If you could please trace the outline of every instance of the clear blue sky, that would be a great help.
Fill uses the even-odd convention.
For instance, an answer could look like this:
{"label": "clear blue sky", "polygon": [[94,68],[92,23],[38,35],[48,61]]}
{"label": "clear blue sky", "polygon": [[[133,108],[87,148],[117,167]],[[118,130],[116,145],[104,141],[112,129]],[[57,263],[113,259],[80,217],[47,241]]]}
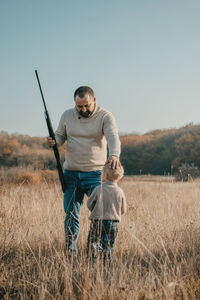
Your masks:
{"label": "clear blue sky", "polygon": [[151,130],[183,126],[191,122],[200,124],[200,0],[143,0],[73,0],[36,0],[32,1],[24,0],[0,0],[0,130],[39,136],[47,136],[47,131],[43,113],[41,98],[33,70],[38,69],[43,90],[54,128],[58,125],[59,119],[64,110],[73,107],[73,92],[79,85],[89,85],[94,89],[98,104],[112,112],[116,118],[119,131],[128,133],[135,132],[144,133]]}

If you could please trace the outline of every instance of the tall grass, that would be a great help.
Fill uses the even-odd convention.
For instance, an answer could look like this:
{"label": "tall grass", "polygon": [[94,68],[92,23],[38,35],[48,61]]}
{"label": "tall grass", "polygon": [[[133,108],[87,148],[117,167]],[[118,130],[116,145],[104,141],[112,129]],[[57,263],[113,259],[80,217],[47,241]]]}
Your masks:
{"label": "tall grass", "polygon": [[64,219],[62,194],[59,183],[42,180],[38,184],[10,183],[3,182],[0,187],[0,298],[9,299],[145,299],[200,299],[200,182],[182,183],[155,181],[142,181],[126,178],[120,184],[126,194],[128,205],[128,212],[122,219],[114,250],[114,269],[112,277],[106,276],[106,270],[99,261],[96,266],[92,266],[87,262],[85,250],[89,224],[88,213],[85,203],[81,213],[81,230],[78,243],[79,254],[76,262],[72,263],[69,259],[65,250],[63,225]]}

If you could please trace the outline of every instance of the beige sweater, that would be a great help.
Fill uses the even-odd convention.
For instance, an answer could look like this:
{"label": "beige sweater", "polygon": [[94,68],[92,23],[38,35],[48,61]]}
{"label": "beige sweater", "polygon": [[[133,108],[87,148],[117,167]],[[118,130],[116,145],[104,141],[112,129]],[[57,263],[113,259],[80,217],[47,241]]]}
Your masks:
{"label": "beige sweater", "polygon": [[87,204],[87,206],[91,212],[89,219],[94,220],[116,220],[121,221],[121,214],[125,213],[126,211],[126,199],[123,190],[115,183],[111,181],[105,181],[100,185],[96,187],[88,199]]}
{"label": "beige sweater", "polygon": [[90,117],[87,118],[81,117],[76,108],[65,111],[61,117],[58,128],[55,133],[56,139],[58,146],[63,144],[67,140],[66,146],[65,161],[63,165],[64,169],[82,171],[90,171],[102,169],[107,157],[107,145],[108,143],[109,155],[115,155],[119,157],[120,153],[120,143],[116,123],[111,113],[96,105],[94,112]]}

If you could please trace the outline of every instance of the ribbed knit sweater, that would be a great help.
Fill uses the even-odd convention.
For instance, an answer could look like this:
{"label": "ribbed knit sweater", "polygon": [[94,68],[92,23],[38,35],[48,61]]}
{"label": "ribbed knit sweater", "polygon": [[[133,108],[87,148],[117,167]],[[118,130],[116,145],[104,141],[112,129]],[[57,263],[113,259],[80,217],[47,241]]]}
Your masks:
{"label": "ribbed knit sweater", "polygon": [[102,185],[97,186],[89,197],[87,202],[87,206],[91,212],[89,219],[94,220],[116,220],[121,221],[121,215],[126,212],[126,199],[123,191],[117,184],[117,183],[110,181],[106,181],[101,184]]}
{"label": "ribbed knit sweater", "polygon": [[82,117],[79,113],[76,108],[67,110],[62,115],[57,129],[55,133],[56,141],[58,146],[63,144],[67,139],[65,156],[64,169],[89,172],[87,171],[101,170],[107,158],[107,145],[108,143],[109,156],[114,155],[119,157],[120,153],[120,141],[115,120],[112,114],[106,110],[96,105],[95,109],[91,116],[87,118]]}

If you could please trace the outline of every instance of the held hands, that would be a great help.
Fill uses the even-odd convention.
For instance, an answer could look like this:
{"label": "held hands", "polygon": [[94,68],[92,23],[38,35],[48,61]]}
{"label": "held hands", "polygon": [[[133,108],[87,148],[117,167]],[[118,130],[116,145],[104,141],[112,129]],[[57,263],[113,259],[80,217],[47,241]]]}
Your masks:
{"label": "held hands", "polygon": [[108,164],[108,167],[114,169],[116,169],[121,166],[121,164],[118,157],[116,156],[109,156],[105,164]]}
{"label": "held hands", "polygon": [[51,148],[56,144],[54,140],[50,137],[48,135],[47,140],[47,145]]}

